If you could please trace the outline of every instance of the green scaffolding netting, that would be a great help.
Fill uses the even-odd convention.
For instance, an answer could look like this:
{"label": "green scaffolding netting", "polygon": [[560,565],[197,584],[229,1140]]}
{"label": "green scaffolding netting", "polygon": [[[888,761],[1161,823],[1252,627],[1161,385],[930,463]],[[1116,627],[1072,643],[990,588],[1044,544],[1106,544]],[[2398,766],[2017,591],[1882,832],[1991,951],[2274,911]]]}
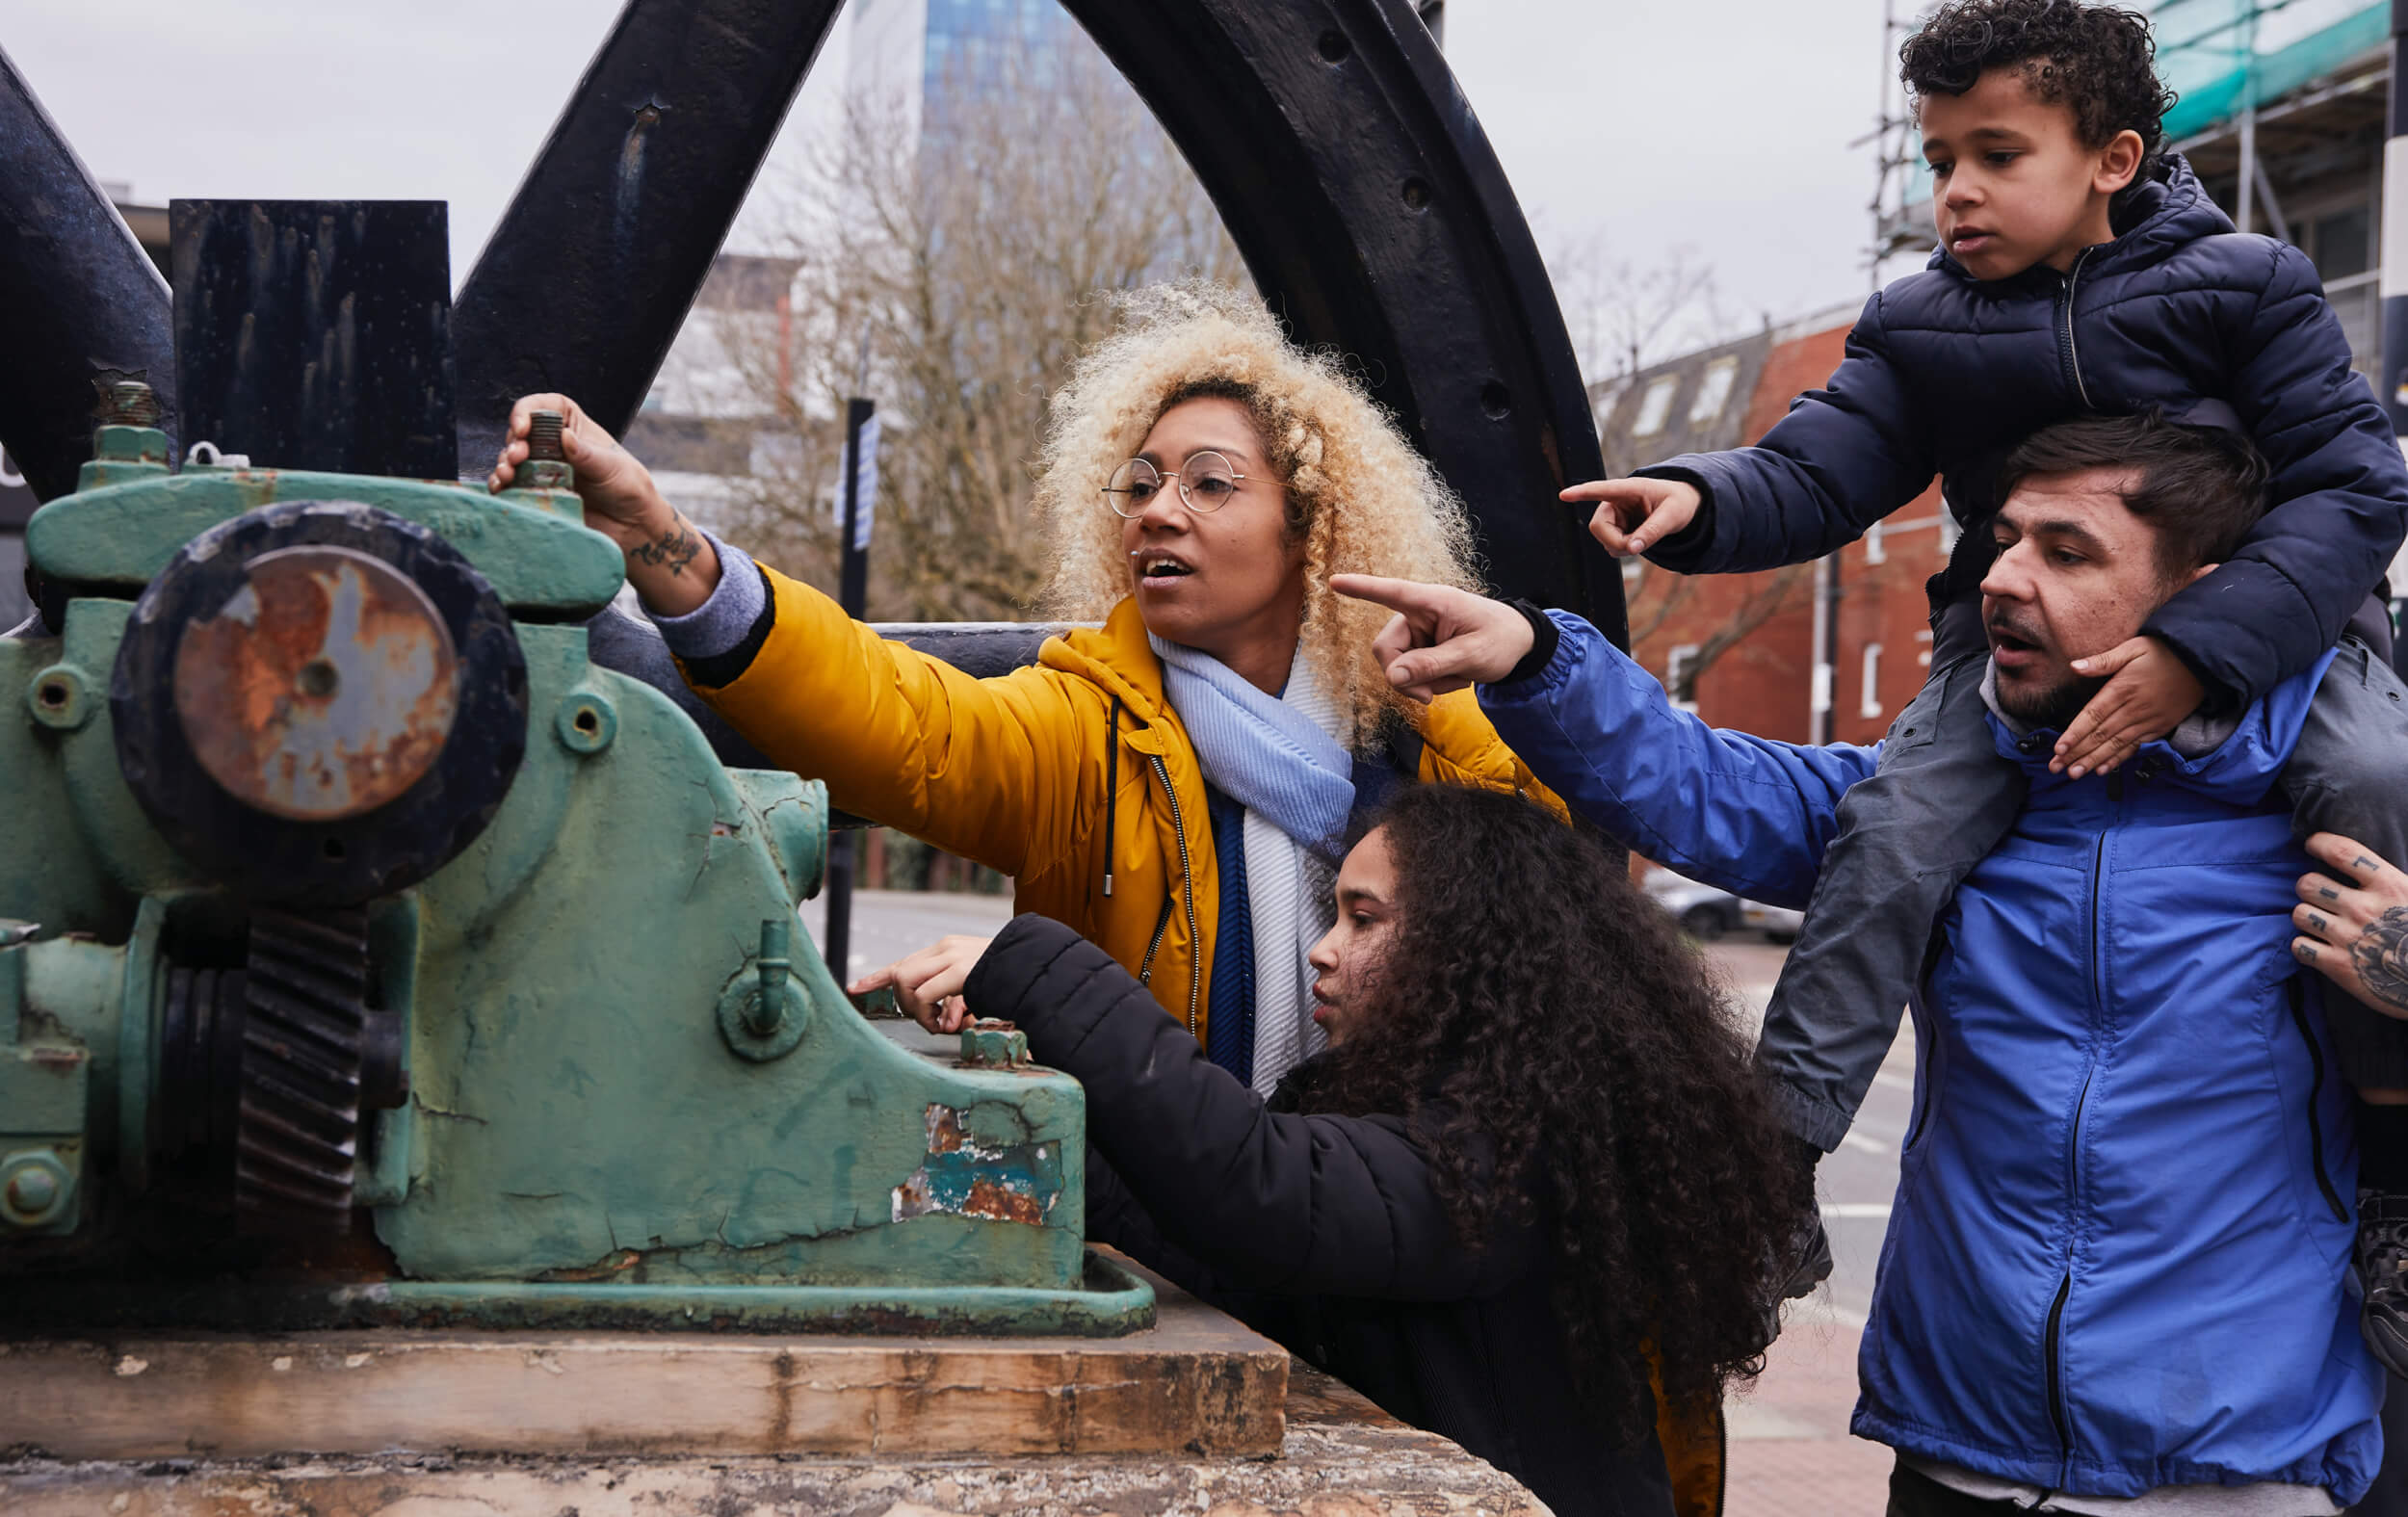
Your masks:
{"label": "green scaffolding netting", "polygon": [[[2167,141],[2176,143],[2224,124],[2252,103],[2265,105],[2389,42],[2389,0],[2160,0],[2145,6],[2156,33],[2159,72],[2180,97],[2163,122]],[[1901,209],[1928,203],[1932,188],[1918,150],[1911,148]]]}
{"label": "green scaffolding netting", "polygon": [[2160,0],[2149,9],[2157,38],[2160,74],[2181,97],[2164,121],[2167,138],[2176,141],[2214,127],[2250,106],[2274,100],[2388,42],[2390,5],[2381,0]]}

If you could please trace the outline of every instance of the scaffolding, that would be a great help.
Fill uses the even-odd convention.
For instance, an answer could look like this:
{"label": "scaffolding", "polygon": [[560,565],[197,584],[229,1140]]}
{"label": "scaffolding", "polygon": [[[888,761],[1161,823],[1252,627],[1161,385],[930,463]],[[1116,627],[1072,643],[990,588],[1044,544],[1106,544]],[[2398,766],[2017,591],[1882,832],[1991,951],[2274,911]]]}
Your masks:
{"label": "scaffolding", "polygon": [[[2144,6],[2156,33],[2159,74],[2179,96],[2163,123],[2166,141],[2182,148],[2236,137],[2234,215],[2242,230],[2264,230],[2289,241],[2292,238],[2258,147],[2258,131],[2264,107],[2317,94],[2320,84],[2340,80],[2343,88],[2366,86],[2366,63],[2384,54],[2389,35],[2389,0],[2158,0]],[[1898,41],[1917,22],[1899,17],[1900,0],[1885,0],[1883,92],[1874,131],[1856,145],[1875,144],[1874,235],[1868,261],[1875,278],[1883,261],[1898,252],[1930,248],[1927,212],[1931,181],[1923,167],[1911,115],[1893,66]],[[1910,15],[1919,17],[1924,6],[1909,1]]]}

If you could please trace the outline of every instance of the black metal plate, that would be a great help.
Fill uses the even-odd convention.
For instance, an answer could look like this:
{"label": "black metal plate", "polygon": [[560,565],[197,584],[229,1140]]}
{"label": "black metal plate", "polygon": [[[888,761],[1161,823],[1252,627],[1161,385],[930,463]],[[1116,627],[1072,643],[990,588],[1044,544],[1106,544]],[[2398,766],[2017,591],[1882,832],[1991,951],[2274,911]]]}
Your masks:
{"label": "black metal plate", "polygon": [[200,439],[271,467],[433,479],[457,478],[447,207],[439,201],[267,201],[177,199],[170,204],[176,372],[185,447]]}

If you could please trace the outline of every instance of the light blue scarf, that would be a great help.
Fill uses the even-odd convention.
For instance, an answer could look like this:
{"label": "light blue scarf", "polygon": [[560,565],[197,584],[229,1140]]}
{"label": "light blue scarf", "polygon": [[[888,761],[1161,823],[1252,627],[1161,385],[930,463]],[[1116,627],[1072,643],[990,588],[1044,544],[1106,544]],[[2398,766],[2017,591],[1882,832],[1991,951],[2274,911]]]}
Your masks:
{"label": "light blue scarf", "polygon": [[[1221,792],[1271,824],[1300,848],[1334,868],[1345,851],[1345,831],[1355,798],[1351,756],[1313,716],[1278,696],[1269,695],[1209,654],[1149,635],[1149,643],[1164,665],[1165,693],[1193,744],[1204,776]],[[1294,693],[1299,670],[1292,666],[1289,689]]]}
{"label": "light blue scarf", "polygon": [[1350,755],[1336,738],[1346,719],[1297,651],[1280,697],[1267,695],[1210,655],[1150,638],[1163,666],[1168,702],[1186,727],[1206,780],[1243,807],[1246,903],[1254,951],[1254,1089],[1267,1096],[1289,1069],[1325,1045],[1325,1033],[1313,1020],[1311,950],[1336,919],[1331,885],[1355,795]]}

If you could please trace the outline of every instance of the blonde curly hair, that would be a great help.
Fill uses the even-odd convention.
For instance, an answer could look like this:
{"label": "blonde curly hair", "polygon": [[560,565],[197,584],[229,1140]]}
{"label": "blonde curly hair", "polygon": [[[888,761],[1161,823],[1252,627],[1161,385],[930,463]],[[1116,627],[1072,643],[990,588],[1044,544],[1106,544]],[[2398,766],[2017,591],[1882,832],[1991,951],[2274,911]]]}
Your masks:
{"label": "blonde curly hair", "polygon": [[1356,749],[1372,745],[1385,710],[1404,707],[1373,657],[1372,642],[1391,614],[1328,589],[1333,573],[1371,573],[1477,589],[1470,524],[1460,500],[1332,353],[1300,351],[1256,296],[1227,286],[1191,281],[1116,294],[1122,325],[1081,356],[1052,403],[1034,506],[1060,552],[1041,607],[1061,619],[1099,619],[1130,592],[1119,519],[1103,505],[1102,490],[1115,467],[1138,452],[1159,417],[1175,403],[1200,395],[1225,396],[1246,405],[1274,471],[1286,482],[1289,533],[1305,543],[1305,596],[1300,645],[1308,665],[1349,719]]}

